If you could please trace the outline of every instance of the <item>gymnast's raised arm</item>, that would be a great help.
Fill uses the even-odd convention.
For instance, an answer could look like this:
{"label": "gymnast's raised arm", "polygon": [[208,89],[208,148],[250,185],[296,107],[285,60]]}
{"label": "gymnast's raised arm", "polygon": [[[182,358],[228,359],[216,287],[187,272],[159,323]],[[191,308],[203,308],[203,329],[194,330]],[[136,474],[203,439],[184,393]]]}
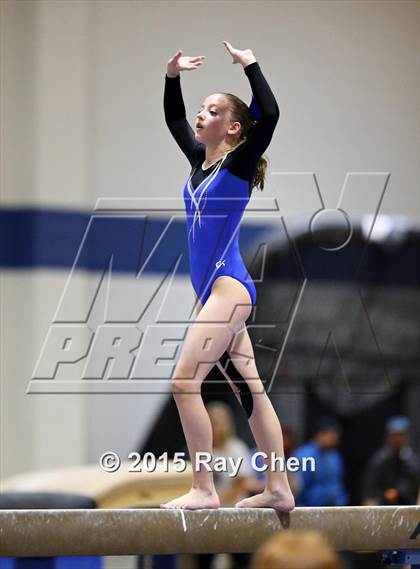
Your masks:
{"label": "gymnast's raised arm", "polygon": [[198,148],[202,146],[196,139],[193,131],[186,118],[185,106],[183,100],[180,82],[180,71],[198,69],[206,56],[191,57],[187,56],[181,57],[182,51],[180,50],[167,62],[167,69],[165,77],[164,104],[165,121],[171,133],[179,146],[188,159],[192,166],[194,162]]}
{"label": "gymnast's raised arm", "polygon": [[258,62],[250,49],[243,50],[235,49],[229,42],[225,41],[223,43],[233,59],[232,64],[238,63],[242,66],[250,84],[253,96],[258,108],[260,115],[253,129],[249,132],[246,143],[241,147],[242,161],[246,157],[248,162],[252,163],[254,158],[259,158],[269,145],[280,115],[278,104],[270,87],[262,72]]}

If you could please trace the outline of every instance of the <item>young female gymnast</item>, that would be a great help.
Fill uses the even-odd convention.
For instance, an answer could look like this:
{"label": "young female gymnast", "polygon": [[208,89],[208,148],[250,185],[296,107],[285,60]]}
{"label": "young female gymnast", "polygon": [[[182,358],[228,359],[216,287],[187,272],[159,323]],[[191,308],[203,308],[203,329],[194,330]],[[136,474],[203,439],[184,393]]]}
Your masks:
{"label": "young female gymnast", "polygon": [[[249,80],[259,116],[258,121],[254,121],[249,107],[240,99],[229,93],[214,93],[205,99],[197,114],[194,132],[187,121],[180,83],[180,71],[198,69],[206,58],[183,56],[180,50],[168,61],[165,79],[164,103],[165,119],[170,131],[193,168],[184,188],[192,285],[196,294],[196,317],[189,329],[172,381],[172,389],[185,435],[193,470],[192,489],[186,494],[162,505],[160,507],[190,509],[217,508],[221,505],[213,483],[213,476],[204,465],[198,465],[197,453],[212,453],[212,430],[210,420],[201,396],[201,383],[215,364],[221,369],[246,412],[257,447],[268,456],[284,457],[281,426],[257,372],[252,345],[245,324],[256,302],[256,289],[240,255],[238,241],[240,221],[253,189],[258,183],[263,189],[266,160],[261,156],[270,143],[279,115],[278,105],[251,50],[238,50],[225,40],[224,44],[233,59],[232,64],[241,63]],[[286,474],[267,459],[267,485],[262,493],[238,502],[236,507],[268,507],[288,512],[294,508],[294,500]]]}

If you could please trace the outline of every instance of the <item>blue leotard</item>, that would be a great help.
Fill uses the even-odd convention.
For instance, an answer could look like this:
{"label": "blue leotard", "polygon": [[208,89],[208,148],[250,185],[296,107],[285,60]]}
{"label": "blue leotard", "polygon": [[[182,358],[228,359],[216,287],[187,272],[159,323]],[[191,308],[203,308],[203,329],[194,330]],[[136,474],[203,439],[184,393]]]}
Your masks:
{"label": "blue leotard", "polygon": [[260,112],[259,120],[246,140],[206,170],[201,167],[205,159],[205,145],[196,141],[195,135],[186,118],[180,83],[180,76],[172,78],[165,76],[164,110],[166,122],[172,134],[193,167],[184,188],[184,200],[186,211],[191,277],[193,287],[203,306],[210,295],[214,281],[221,276],[229,276],[241,282],[248,291],[253,306],[256,302],[256,289],[240,254],[239,243],[240,223],[252,191],[251,185],[259,159],[269,144],[279,117],[279,109],[273,94],[262,73],[258,63],[255,62],[243,68],[250,82],[253,95]]}

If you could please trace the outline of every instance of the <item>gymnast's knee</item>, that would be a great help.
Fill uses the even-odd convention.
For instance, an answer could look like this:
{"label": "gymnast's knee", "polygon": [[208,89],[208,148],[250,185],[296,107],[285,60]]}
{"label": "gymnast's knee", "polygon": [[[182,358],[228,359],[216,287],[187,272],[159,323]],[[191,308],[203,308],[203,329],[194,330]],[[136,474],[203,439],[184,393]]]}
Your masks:
{"label": "gymnast's knee", "polygon": [[178,365],[172,378],[171,383],[172,392],[175,398],[177,396],[179,397],[188,394],[201,392],[201,382],[198,377],[194,377],[197,375],[197,366],[194,367],[189,365]]}
{"label": "gymnast's knee", "polygon": [[[253,411],[254,404],[253,395],[246,381],[238,371],[233,364],[227,351],[225,351],[219,360],[226,372],[233,382],[239,391],[241,403],[247,415],[248,420],[251,416]],[[225,365],[228,360],[228,366]]]}

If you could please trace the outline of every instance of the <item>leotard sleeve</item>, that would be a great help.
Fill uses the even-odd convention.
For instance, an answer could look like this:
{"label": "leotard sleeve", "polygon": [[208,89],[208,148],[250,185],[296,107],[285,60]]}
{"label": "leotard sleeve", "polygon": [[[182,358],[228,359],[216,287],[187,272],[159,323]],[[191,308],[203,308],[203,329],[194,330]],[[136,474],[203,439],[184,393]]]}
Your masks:
{"label": "leotard sleeve", "polygon": [[256,124],[244,143],[240,145],[235,153],[235,158],[230,169],[241,178],[246,179],[251,179],[255,172],[255,168],[259,159],[269,145],[271,141],[275,128],[280,116],[280,112],[276,99],[261,70],[258,62],[254,62],[244,67],[244,71],[249,81],[252,91],[253,96],[258,106],[260,112],[260,116]]}
{"label": "leotard sleeve", "polygon": [[180,78],[180,73],[176,77],[172,78],[165,75],[164,106],[165,121],[171,133],[182,151],[186,156],[192,167],[197,160],[200,150],[204,152],[206,147],[201,143],[197,142],[194,132],[186,118],[186,112],[181,89]]}

